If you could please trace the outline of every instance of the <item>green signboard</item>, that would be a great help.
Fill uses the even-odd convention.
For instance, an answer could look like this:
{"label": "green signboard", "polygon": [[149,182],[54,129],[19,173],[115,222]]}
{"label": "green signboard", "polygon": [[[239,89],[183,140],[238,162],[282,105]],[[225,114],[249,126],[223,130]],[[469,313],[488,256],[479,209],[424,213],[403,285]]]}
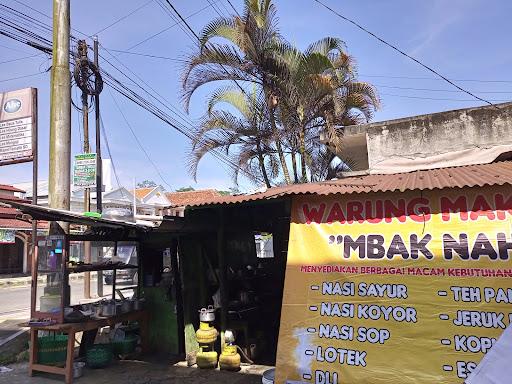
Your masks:
{"label": "green signboard", "polygon": [[14,230],[0,229],[0,244],[11,244],[15,243],[15,232]]}
{"label": "green signboard", "polygon": [[73,172],[73,185],[75,186],[88,188],[96,186],[96,153],[86,153],[75,155],[74,167]]}

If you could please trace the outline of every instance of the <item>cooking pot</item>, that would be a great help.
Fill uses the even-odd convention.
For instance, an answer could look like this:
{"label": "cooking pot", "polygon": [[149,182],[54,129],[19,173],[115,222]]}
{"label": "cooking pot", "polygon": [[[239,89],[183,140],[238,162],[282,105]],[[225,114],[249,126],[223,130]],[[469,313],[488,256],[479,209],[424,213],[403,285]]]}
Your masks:
{"label": "cooking pot", "polygon": [[215,309],[212,307],[214,306],[209,305],[208,308],[201,308],[199,311],[200,321],[205,322],[213,322],[215,319]]}
{"label": "cooking pot", "polygon": [[83,303],[85,304],[81,304],[81,310],[87,312],[91,311],[92,313],[94,305],[93,303]]}
{"label": "cooking pot", "polygon": [[126,299],[121,301],[121,312],[124,313],[130,312],[133,311],[134,303],[131,299]]}
{"label": "cooking pot", "polygon": [[102,314],[102,307],[101,303],[95,303],[93,306],[93,316],[96,317],[100,317]]}
{"label": "cooking pot", "polygon": [[133,299],[133,308],[135,311],[142,310],[144,308],[145,300],[146,299]]}
{"label": "cooking pot", "polygon": [[113,301],[103,301],[101,304],[101,315],[107,317],[114,316],[116,312],[116,303]]}

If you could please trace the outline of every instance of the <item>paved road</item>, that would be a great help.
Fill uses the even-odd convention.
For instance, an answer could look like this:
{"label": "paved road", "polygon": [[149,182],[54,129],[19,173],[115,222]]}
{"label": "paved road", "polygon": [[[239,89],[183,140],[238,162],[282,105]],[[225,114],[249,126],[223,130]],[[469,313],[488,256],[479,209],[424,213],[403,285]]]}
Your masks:
{"label": "paved road", "polygon": [[[0,290],[0,319],[14,316],[18,318],[29,317],[30,307],[30,286],[23,286],[25,287],[4,288]],[[71,281],[71,300],[72,304],[86,302],[83,295],[83,280]],[[94,279],[91,283],[91,294],[96,298],[96,282]],[[104,286],[104,293],[111,293],[111,286]]]}
{"label": "paved road", "polygon": [[[28,320],[30,316],[30,286],[23,286],[25,287],[5,288],[0,288],[0,343],[11,335],[19,330],[17,324]],[[77,280],[70,283],[71,289],[71,304],[75,304],[98,300],[97,293],[97,284],[96,280],[91,281],[91,290],[92,300],[88,300],[84,299],[84,295],[83,280]],[[104,294],[111,295],[112,285],[104,285]]]}

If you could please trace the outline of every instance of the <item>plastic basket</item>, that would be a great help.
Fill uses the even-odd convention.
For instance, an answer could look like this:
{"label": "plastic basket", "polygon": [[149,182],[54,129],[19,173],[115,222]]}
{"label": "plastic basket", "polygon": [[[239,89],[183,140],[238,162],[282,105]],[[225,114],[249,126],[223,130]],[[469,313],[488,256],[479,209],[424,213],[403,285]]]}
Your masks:
{"label": "plastic basket", "polygon": [[117,340],[112,342],[112,345],[114,354],[119,355],[128,354],[134,352],[135,349],[137,344],[137,336],[132,334],[133,335],[126,335],[124,339],[125,340]]}
{"label": "plastic basket", "polygon": [[38,338],[38,351],[37,358],[39,364],[45,364],[45,365],[62,363],[66,361],[67,353],[67,348],[68,336],[61,334],[55,334],[57,335],[42,336]]}
{"label": "plastic basket", "polygon": [[96,344],[87,350],[86,355],[86,363],[88,367],[93,368],[103,368],[109,365],[113,358],[112,346],[109,344]]}

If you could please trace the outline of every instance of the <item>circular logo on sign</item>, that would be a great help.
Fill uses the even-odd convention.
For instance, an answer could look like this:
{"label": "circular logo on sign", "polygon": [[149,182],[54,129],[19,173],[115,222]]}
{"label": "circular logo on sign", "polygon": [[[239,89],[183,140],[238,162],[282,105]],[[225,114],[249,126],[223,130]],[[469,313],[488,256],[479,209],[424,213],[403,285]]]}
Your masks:
{"label": "circular logo on sign", "polygon": [[4,111],[8,113],[12,113],[16,112],[20,109],[22,104],[20,100],[18,99],[11,99],[7,101],[6,101],[4,105]]}

